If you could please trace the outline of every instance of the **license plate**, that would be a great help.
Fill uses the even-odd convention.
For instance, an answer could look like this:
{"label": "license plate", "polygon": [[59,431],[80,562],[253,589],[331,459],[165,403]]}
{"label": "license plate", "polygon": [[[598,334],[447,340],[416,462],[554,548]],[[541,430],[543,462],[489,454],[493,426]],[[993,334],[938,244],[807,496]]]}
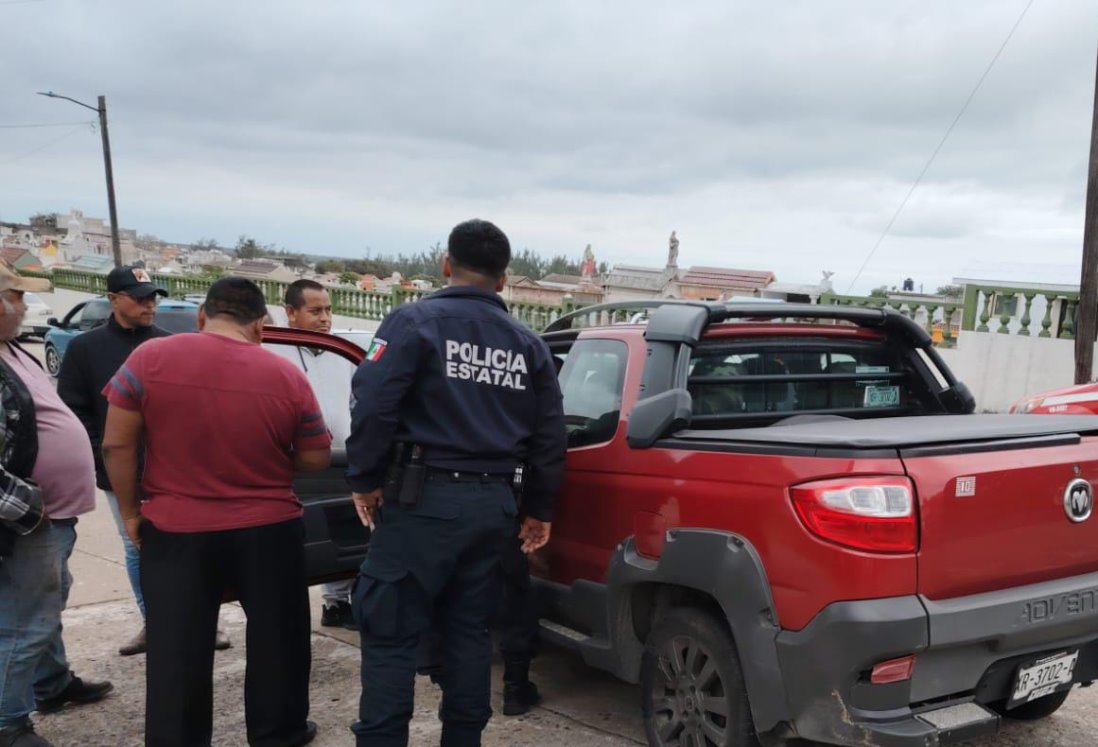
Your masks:
{"label": "license plate", "polygon": [[866,386],[864,394],[864,402],[863,406],[867,408],[894,407],[900,405],[900,387],[896,386]]}
{"label": "license plate", "polygon": [[1046,657],[1023,666],[1018,671],[1015,677],[1013,690],[1007,705],[1008,709],[1070,687],[1074,680],[1074,671],[1079,655],[1078,650]]}

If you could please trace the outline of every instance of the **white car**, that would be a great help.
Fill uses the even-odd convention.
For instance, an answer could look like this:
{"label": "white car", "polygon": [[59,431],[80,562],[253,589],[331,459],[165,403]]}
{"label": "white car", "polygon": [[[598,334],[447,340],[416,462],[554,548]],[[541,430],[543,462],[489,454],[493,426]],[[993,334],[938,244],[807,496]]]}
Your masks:
{"label": "white car", "polygon": [[364,352],[368,350],[371,343],[374,337],[374,332],[361,329],[334,329],[329,333],[349,341],[361,348]]}
{"label": "white car", "polygon": [[26,292],[23,297],[27,310],[20,331],[20,335],[33,335],[40,336],[46,333],[50,328],[48,321],[54,312],[36,293]]}

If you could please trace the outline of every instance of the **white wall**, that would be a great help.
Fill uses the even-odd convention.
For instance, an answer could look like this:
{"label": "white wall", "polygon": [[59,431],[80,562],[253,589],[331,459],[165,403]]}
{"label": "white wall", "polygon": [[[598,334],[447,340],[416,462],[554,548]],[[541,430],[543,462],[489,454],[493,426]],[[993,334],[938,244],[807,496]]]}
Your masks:
{"label": "white wall", "polygon": [[1070,386],[1074,383],[1074,340],[1060,340],[1033,336],[1023,337],[1012,334],[961,332],[956,349],[939,350],[946,363],[960,380],[967,384],[975,396],[978,410],[1006,411],[1010,405],[1026,396],[1049,390]]}

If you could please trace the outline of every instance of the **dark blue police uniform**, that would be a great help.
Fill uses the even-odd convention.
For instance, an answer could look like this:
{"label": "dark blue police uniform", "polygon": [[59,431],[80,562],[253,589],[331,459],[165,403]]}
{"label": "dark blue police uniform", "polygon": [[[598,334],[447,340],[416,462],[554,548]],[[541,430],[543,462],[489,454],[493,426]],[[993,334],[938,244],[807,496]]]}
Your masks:
{"label": "dark blue police uniform", "polygon": [[437,624],[444,637],[442,746],[480,745],[480,735],[490,716],[490,621],[499,600],[501,553],[515,534],[516,506],[510,482],[520,460],[526,465],[525,514],[549,522],[563,470],[566,436],[556,370],[545,342],[510,316],[499,295],[468,286],[451,286],[420,301],[395,308],[380,325],[366,359],[353,378],[352,435],[347,439],[348,481],[356,492],[368,492],[383,486],[394,442],[419,445],[429,473],[422,496],[415,508],[386,502],[352,597],[362,639],[362,691],[359,720],[354,726],[359,746],[406,745],[413,703],[417,645],[437,612]]}

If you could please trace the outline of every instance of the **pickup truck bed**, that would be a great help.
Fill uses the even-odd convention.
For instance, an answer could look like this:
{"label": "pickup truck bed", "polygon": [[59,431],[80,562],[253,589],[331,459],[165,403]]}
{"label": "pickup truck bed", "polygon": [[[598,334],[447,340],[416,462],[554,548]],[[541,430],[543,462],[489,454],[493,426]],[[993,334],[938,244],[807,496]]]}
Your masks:
{"label": "pickup truck bed", "polygon": [[807,422],[780,421],[766,428],[742,428],[711,430],[683,430],[673,436],[680,440],[707,443],[742,443],[857,450],[892,449],[904,450],[917,447],[952,446],[962,449],[967,446],[986,450],[989,442],[1021,441],[1057,436],[1078,437],[1083,434],[1098,433],[1098,418],[1087,416],[1001,415],[985,414],[981,415],[947,415],[857,420],[838,418]]}

